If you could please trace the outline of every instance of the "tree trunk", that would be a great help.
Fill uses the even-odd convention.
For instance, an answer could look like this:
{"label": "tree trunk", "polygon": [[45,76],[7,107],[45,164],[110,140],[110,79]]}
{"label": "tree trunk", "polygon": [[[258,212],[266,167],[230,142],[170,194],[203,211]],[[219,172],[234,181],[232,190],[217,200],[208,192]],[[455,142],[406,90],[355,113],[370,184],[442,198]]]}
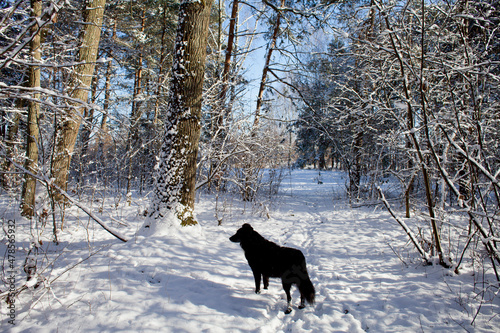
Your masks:
{"label": "tree trunk", "polygon": [[[79,160],[80,164],[78,174],[78,178],[77,182],[79,186],[83,186],[85,181],[84,176],[90,172],[88,166],[89,158],[88,154],[90,141],[93,128],[94,114],[94,107],[85,108],[83,118],[82,130],[80,136],[81,151]],[[96,70],[92,81],[91,96],[91,103],[95,104],[97,97],[97,91],[99,78],[98,77],[98,70]]]}
{"label": "tree trunk", "polygon": [[100,136],[107,136],[108,132],[107,123],[109,108],[110,101],[111,97],[111,80],[112,66],[112,62],[113,61],[109,60],[107,65],[106,72],[105,77],[106,75],[105,82],[105,93],[103,107],[103,111],[100,129],[102,133],[101,134]]}
{"label": "tree trunk", "polygon": [[[259,124],[261,108],[263,103],[263,96],[267,79],[267,75],[269,70],[269,66],[273,51],[275,49],[279,31],[281,18],[282,14],[281,11],[278,11],[276,20],[271,40],[266,57],[262,76],[258,93],[254,122],[253,126],[253,130],[256,130]],[[281,7],[285,7],[285,0],[281,0]]]}
{"label": "tree trunk", "polygon": [[179,19],[176,38],[168,107],[165,122],[165,131],[157,168],[155,191],[155,196],[152,215],[157,219],[164,217],[170,212],[174,212],[180,221],[181,225],[192,225],[197,223],[193,215],[195,196],[195,181],[199,139],[201,128],[201,110],[207,39],[211,8],[213,0],[200,1],[182,1],[180,6]]}
{"label": "tree trunk", "polygon": [[[232,9],[230,21],[228,36],[227,49],[226,47],[224,66],[222,76],[222,88],[220,94],[220,102],[223,107],[225,101],[228,88],[229,75],[232,55],[234,44],[236,27],[236,23],[238,12],[239,0],[233,0],[233,4]],[[227,113],[223,111],[223,116],[220,118],[227,117]],[[222,123],[223,119],[218,122]]]}
{"label": "tree trunk", "polygon": [[[439,231],[434,210],[434,204],[431,190],[430,177],[428,172],[428,168],[425,157],[418,140],[415,128],[410,126],[415,125],[414,116],[414,112],[412,102],[412,98],[410,95],[410,89],[408,77],[405,70],[405,66],[401,52],[396,45],[394,33],[389,33],[391,46],[399,63],[399,67],[403,84],[403,90],[407,105],[408,129],[414,148],[416,151],[422,172],[423,179],[426,195],[428,210],[431,221],[431,225],[434,238],[435,246],[441,265],[447,267],[448,265],[443,256]],[[387,14],[384,14],[384,18],[387,27],[390,31],[392,28]],[[425,108],[421,111],[425,117],[426,112]]]}
{"label": "tree trunk", "polygon": [[[443,250],[441,244],[440,229],[438,225],[437,218],[434,209],[434,201],[431,190],[431,180],[426,165],[428,165],[421,156],[420,150],[416,144],[415,147],[417,149],[422,167],[428,207],[434,239],[436,249],[441,265],[446,267],[450,266],[447,259],[444,258]],[[424,72],[426,59],[425,56],[425,2],[421,2],[422,25],[421,50],[420,89],[422,113],[424,124],[423,128],[424,130],[427,142],[427,146],[432,149],[432,142],[430,138],[428,121],[427,116],[427,107],[425,93],[425,81]]]}
{"label": "tree trunk", "polygon": [[167,21],[167,7],[165,2],[162,10],[163,14],[162,21],[163,25],[162,26],[161,40],[160,55],[157,86],[156,91],[156,98],[154,108],[154,119],[153,121],[155,125],[158,124],[159,119],[160,115],[160,103],[163,99],[163,87],[165,79],[164,68],[167,56],[167,43],[166,41],[168,32]]}
{"label": "tree trunk", "polygon": [[[20,112],[16,112],[13,116],[8,128],[6,135],[5,145],[6,147],[6,157],[9,158],[5,160],[3,167],[3,173],[0,174],[2,187],[6,190],[10,189],[15,181],[15,176],[8,173],[12,170],[13,164],[11,160],[14,158],[16,149],[16,143],[19,129],[20,117],[21,119]],[[16,102],[16,108],[19,109],[23,108],[25,100],[20,98]]]}
{"label": "tree trunk", "polygon": [[[142,81],[143,77],[143,62],[144,58],[143,56],[144,50],[142,42],[140,42],[139,55],[137,62],[137,67],[135,71],[134,90],[133,95],[131,116],[130,117],[130,125],[127,143],[128,164],[127,175],[127,188],[126,186],[127,199],[129,206],[131,203],[131,199],[130,195],[132,186],[132,181],[133,175],[137,172],[134,172],[133,157],[137,148],[139,139],[139,125],[142,115],[140,107],[142,103],[143,83]],[[143,33],[145,29],[145,12],[143,9],[141,16],[141,27],[140,32]]]}
{"label": "tree trunk", "polygon": [[352,159],[351,168],[349,176],[349,191],[351,201],[358,201],[360,194],[362,159],[363,132],[359,132],[355,134],[352,150]]}
{"label": "tree trunk", "polygon": [[[32,99],[28,104],[27,133],[26,158],[24,168],[34,174],[38,174],[38,147],[39,135],[38,118],[40,109],[40,105],[37,101],[40,97],[40,93],[35,92]],[[30,43],[30,49],[33,63],[30,67],[29,72],[29,87],[36,89],[40,87],[40,67],[35,64],[41,60],[41,54],[40,50],[41,38],[38,24],[32,28],[33,39]],[[21,214],[26,217],[32,217],[35,213],[36,180],[30,174],[25,174],[25,179],[22,190],[21,203]],[[42,12],[42,0],[32,0],[31,3],[34,18],[38,19]]]}
{"label": "tree trunk", "polygon": [[[107,56],[108,59],[107,64],[105,78],[105,93],[103,105],[103,111],[100,129],[101,130],[100,141],[101,145],[104,139],[108,139],[109,134],[108,133],[108,129],[107,125],[109,108],[110,104],[111,96],[111,80],[113,69],[113,64],[111,59],[113,58],[113,54],[111,50],[109,50]],[[111,38],[114,40],[116,39],[117,24],[115,18],[113,18],[113,30]]]}
{"label": "tree trunk", "polygon": [[[78,63],[72,76],[69,88],[69,94],[72,99],[68,102],[70,106],[57,125],[54,151],[52,156],[51,171],[54,183],[62,189],[66,190],[71,159],[86,103],[88,99],[88,94],[91,83],[96,61],[105,5],[105,0],[88,0],[84,13],[84,19],[85,23],[82,38],[82,42],[79,50]],[[54,199],[60,202],[65,201],[65,197],[59,194],[55,194]],[[80,103],[74,100],[82,101]]]}

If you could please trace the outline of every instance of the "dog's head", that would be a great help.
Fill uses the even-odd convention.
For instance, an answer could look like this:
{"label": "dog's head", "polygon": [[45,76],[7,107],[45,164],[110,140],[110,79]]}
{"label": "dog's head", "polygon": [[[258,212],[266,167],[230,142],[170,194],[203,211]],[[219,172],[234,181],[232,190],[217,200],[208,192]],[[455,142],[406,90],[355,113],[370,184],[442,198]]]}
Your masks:
{"label": "dog's head", "polygon": [[245,223],[234,235],[229,238],[231,240],[230,241],[238,243],[246,239],[252,234],[253,230],[253,229],[250,224]]}

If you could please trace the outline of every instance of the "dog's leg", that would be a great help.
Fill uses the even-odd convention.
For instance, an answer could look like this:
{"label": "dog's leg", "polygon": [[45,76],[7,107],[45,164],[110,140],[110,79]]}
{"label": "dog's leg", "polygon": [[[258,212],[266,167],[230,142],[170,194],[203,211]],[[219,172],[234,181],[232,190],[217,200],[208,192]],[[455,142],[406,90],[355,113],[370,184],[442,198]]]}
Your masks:
{"label": "dog's leg", "polygon": [[264,289],[268,289],[269,283],[269,276],[265,275],[263,275],[263,279]]}
{"label": "dog's leg", "polygon": [[292,284],[290,283],[286,283],[282,281],[283,288],[286,294],[287,298],[287,307],[285,311],[285,314],[288,314],[292,312],[291,299],[290,289]]}
{"label": "dog's leg", "polygon": [[298,308],[301,309],[305,308],[306,307],[305,302],[305,298],[303,294],[302,293],[301,291],[301,300],[300,304]]}
{"label": "dog's leg", "polygon": [[255,293],[260,293],[260,287],[261,273],[256,271],[257,270],[253,270],[253,272],[255,283]]}
{"label": "dog's leg", "polygon": [[298,284],[297,286],[298,286],[300,293],[300,297],[301,299],[300,304],[298,308],[298,309],[302,309],[305,308],[306,305],[305,304],[306,299],[303,293],[303,292],[300,287],[302,285]]}

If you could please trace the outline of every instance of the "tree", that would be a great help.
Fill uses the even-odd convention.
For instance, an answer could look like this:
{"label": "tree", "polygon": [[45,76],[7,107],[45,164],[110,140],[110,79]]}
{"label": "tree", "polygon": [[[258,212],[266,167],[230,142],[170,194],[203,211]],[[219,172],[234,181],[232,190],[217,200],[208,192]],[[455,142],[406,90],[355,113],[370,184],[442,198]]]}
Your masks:
{"label": "tree", "polygon": [[[265,59],[263,71],[258,92],[253,130],[258,130],[259,122],[261,114],[261,110],[263,102],[263,97],[266,85],[267,78],[270,64],[273,52],[277,45],[277,42],[280,30],[280,25],[282,17],[282,9],[278,9],[274,25],[270,43],[268,47],[267,53]],[[285,0],[281,0],[280,7],[281,8],[285,7]]]}
{"label": "tree", "polygon": [[[34,25],[31,30],[33,35],[30,44],[30,49],[33,63],[30,65],[29,76],[29,85],[35,92],[32,98],[28,103],[27,136],[26,154],[25,169],[34,174],[38,172],[38,155],[39,133],[38,121],[40,106],[37,100],[40,98],[40,93],[35,91],[40,88],[40,68],[37,63],[41,60],[41,53],[40,49],[41,45],[40,26]],[[27,217],[32,217],[35,212],[35,204],[36,180],[26,172],[22,190],[21,207],[21,214]],[[31,3],[34,20],[38,20],[42,12],[42,0],[32,0]]]}
{"label": "tree", "polygon": [[[235,42],[236,28],[236,23],[238,12],[239,0],[233,0],[229,29],[228,36],[227,46],[225,52],[225,58],[223,71],[222,76],[222,88],[220,94],[220,103],[223,104],[225,103],[228,86],[229,77],[230,71],[231,59],[233,55],[233,50]],[[220,116],[220,118],[224,118],[227,114],[227,112],[223,112],[223,116]],[[217,122],[218,124],[222,123],[223,119],[218,119]]]}
{"label": "tree", "polygon": [[156,173],[152,217],[158,221],[167,218],[167,214],[174,213],[183,226],[197,224],[193,214],[196,184],[196,170],[198,149],[201,127],[201,111],[207,39],[211,8],[213,0],[205,0],[199,1],[183,0],[180,6],[170,87],[170,93],[165,122],[165,130]]}
{"label": "tree", "polygon": [[[87,0],[84,12],[84,19],[85,25],[82,34],[80,47],[78,53],[78,64],[73,73],[68,89],[68,93],[71,97],[68,102],[68,107],[57,124],[54,150],[51,165],[51,172],[54,179],[54,184],[63,189],[67,189],[68,177],[72,154],[74,150],[77,137],[84,113],[97,57],[106,0]],[[61,203],[65,198],[59,194],[55,194],[55,199]]]}
{"label": "tree", "polygon": [[[409,199],[422,202],[427,211],[426,217],[430,227],[419,228],[419,243],[425,244],[423,256],[425,260],[436,255],[441,265],[449,267],[452,263],[448,255],[454,251],[460,252],[457,268],[472,242],[479,234],[490,257],[494,271],[500,260],[500,253],[497,248],[498,226],[493,215],[498,211],[500,199],[498,152],[498,46],[498,8],[497,3],[473,3],[461,0],[451,5],[409,1],[395,5],[386,1],[372,0],[369,10],[359,11],[353,7],[345,17],[345,27],[350,32],[343,37],[349,40],[349,50],[356,62],[351,73],[355,84],[345,84],[346,91],[354,93],[349,99],[350,105],[339,113],[353,129],[354,133],[368,129],[373,133],[372,140],[362,139],[364,161],[376,160],[379,153],[385,170],[380,170],[380,165],[363,162],[369,169],[394,174],[401,182],[409,217]],[[450,221],[449,217],[464,215],[467,222],[451,223],[459,231],[467,242],[457,242],[451,234],[442,234],[442,226]],[[330,101],[331,110],[336,109],[339,99],[335,98]],[[377,142],[376,149],[367,149],[365,142]],[[446,249],[446,244],[460,244],[454,249]],[[352,22],[363,22],[361,26]]]}

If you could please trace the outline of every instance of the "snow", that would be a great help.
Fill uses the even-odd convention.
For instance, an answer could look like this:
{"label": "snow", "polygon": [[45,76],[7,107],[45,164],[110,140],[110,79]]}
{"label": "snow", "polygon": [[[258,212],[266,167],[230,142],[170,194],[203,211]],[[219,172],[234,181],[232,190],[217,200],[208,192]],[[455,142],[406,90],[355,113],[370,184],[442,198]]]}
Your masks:
{"label": "snow", "polygon": [[[102,215],[127,222],[127,227],[116,224],[130,241],[123,243],[115,239],[74,207],[68,211],[65,231],[59,235],[60,246],[44,242],[49,260],[55,261],[41,274],[51,282],[51,288],[25,291],[16,302],[16,326],[8,324],[6,303],[1,304],[1,330],[7,328],[14,332],[314,332],[448,332],[467,330],[471,332],[500,332],[500,300],[485,298],[478,316],[474,319],[481,299],[474,288],[474,281],[481,283],[481,279],[466,268],[460,276],[439,266],[424,266],[409,244],[403,231],[382,206],[352,209],[346,204],[342,194],[346,182],[341,172],[293,171],[292,177],[283,180],[281,193],[266,210],[270,218],[236,199],[228,198],[223,213],[222,226],[217,226],[214,195],[200,194],[195,211],[200,227],[167,227],[159,233],[140,232],[145,220],[141,212],[147,201],[134,197],[132,206],[115,207],[112,199]],[[299,296],[296,287],[292,288],[293,313],[284,315],[286,300],[279,279],[271,279],[269,289],[255,295],[253,278],[241,248],[227,239],[244,223],[249,223],[266,238],[283,245],[299,248],[304,252],[310,276],[317,292],[315,305],[298,311]],[[29,245],[29,237],[24,240],[20,232],[24,220],[17,216],[19,253]],[[4,199],[0,203],[4,216],[15,211],[15,206],[9,207]]]}

